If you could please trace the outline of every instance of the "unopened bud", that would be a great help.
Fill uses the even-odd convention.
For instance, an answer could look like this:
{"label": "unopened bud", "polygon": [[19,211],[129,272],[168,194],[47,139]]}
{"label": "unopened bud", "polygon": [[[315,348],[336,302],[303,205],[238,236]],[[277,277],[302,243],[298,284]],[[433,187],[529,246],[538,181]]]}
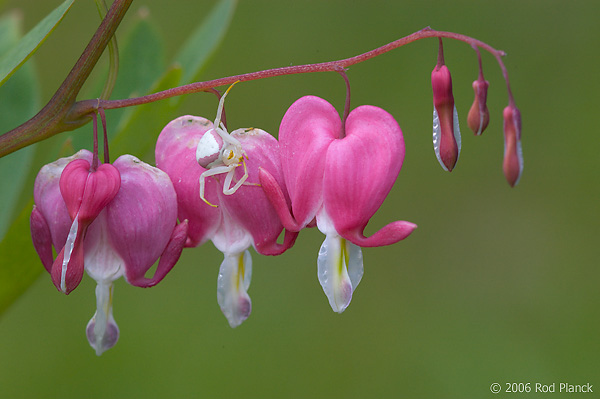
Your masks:
{"label": "unopened bud", "polygon": [[475,96],[473,104],[468,114],[467,122],[471,130],[477,135],[481,135],[487,127],[489,123],[489,111],[486,104],[487,96],[487,90],[489,86],[489,82],[484,79],[481,75],[478,80],[474,81],[472,86],[475,92]]}
{"label": "unopened bud", "polygon": [[443,169],[447,171],[452,171],[458,159],[460,151],[461,143],[457,112],[454,102],[451,77],[449,70],[445,65],[437,66],[433,69],[431,77],[433,93],[434,110],[433,115],[433,143],[436,156]]}
{"label": "unopened bud", "polygon": [[508,183],[513,187],[518,183],[523,169],[523,160],[521,144],[521,119],[520,112],[517,107],[511,104],[505,108],[503,112],[504,124],[504,153],[503,170]]}

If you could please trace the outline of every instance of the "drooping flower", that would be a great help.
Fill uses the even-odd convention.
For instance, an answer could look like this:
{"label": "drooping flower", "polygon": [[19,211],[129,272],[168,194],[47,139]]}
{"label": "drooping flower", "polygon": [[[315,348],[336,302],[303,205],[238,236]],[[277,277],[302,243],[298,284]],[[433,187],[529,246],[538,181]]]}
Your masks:
{"label": "drooping flower", "polygon": [[[407,237],[417,226],[411,222],[399,221],[388,224],[370,237],[365,237],[363,232],[369,220],[379,208],[395,182],[404,160],[404,143],[400,127],[391,115],[378,107],[362,106],[355,109],[349,114],[345,124],[345,137],[340,137],[342,123],[336,109],[325,100],[311,95],[299,99],[289,108],[282,120],[279,135],[284,186],[272,175],[270,170],[260,170],[260,181],[265,192],[274,206],[286,229],[296,231],[313,224],[316,218],[317,228],[327,236],[318,254],[318,277],[333,310],[340,313],[349,305],[352,295],[363,275],[362,247],[390,245]],[[291,214],[285,196],[285,186],[291,199]]]}
{"label": "drooping flower", "polygon": [[512,103],[503,110],[504,126],[503,125],[504,134],[504,153],[503,170],[506,178],[511,187],[514,187],[518,182],[522,173],[523,167],[523,159],[521,143],[521,117],[519,109]]}
{"label": "drooping flower", "polygon": [[179,219],[189,219],[188,247],[198,246],[209,240],[225,255],[219,270],[217,289],[218,302],[231,327],[236,327],[246,320],[251,311],[251,300],[247,293],[252,273],[252,260],[248,249],[251,245],[258,253],[266,255],[279,255],[293,244],[297,234],[286,232],[283,244],[278,244],[277,239],[284,228],[258,183],[258,168],[268,170],[283,185],[277,140],[265,131],[258,129],[238,129],[229,134],[220,123],[220,111],[214,124],[205,118],[193,116],[182,116],[170,122],[162,131],[156,145],[156,164],[171,177],[178,197],[178,207]]}
{"label": "drooping flower", "polygon": [[[31,215],[31,229],[34,246],[42,262],[59,290],[68,294],[80,283],[84,269],[97,283],[96,293],[97,309],[86,329],[88,340],[98,355],[115,345],[120,334],[112,312],[113,281],[122,276],[132,285],[140,287],[150,287],[161,281],[178,260],[186,239],[187,221],[177,225],[177,204],[175,191],[167,175],[158,169],[144,163],[130,155],[121,156],[112,164],[102,164],[95,170],[91,170],[92,154],[85,149],[71,157],[60,159],[43,167],[36,178],[34,193],[35,205]],[[160,256],[160,260],[153,278],[146,278],[145,274]],[[60,254],[53,260],[52,245]]]}
{"label": "drooping flower", "polygon": [[442,43],[440,38],[440,48],[438,56],[438,62],[432,72],[431,77],[434,107],[433,116],[433,143],[436,156],[443,169],[447,171],[452,171],[455,166],[460,154],[461,142],[459,123],[452,90],[452,82],[450,72],[444,63]]}

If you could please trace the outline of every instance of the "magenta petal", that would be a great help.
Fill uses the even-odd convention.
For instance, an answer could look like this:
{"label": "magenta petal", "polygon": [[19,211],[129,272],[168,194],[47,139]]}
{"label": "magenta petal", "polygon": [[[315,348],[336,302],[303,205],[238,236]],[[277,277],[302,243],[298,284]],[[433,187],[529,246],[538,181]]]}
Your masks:
{"label": "magenta petal", "polygon": [[416,224],[404,221],[396,221],[385,226],[370,237],[365,237],[363,234],[363,229],[350,229],[338,231],[339,234],[344,238],[361,247],[373,247],[390,245],[402,240],[409,236],[417,226]]}
{"label": "magenta petal", "polygon": [[265,194],[271,203],[284,227],[288,230],[293,231],[299,231],[304,227],[297,223],[292,214],[289,206],[287,202],[283,191],[276,179],[265,169],[259,168],[259,180]]}
{"label": "magenta petal", "polygon": [[[204,134],[213,127],[212,122],[200,117],[187,115],[175,119],[165,126],[158,139],[155,152],[157,167],[166,172],[169,176],[177,193],[178,209],[178,215],[180,222],[186,219],[189,221],[187,246],[197,246],[207,241],[214,233],[221,221],[221,213],[219,209],[211,207],[202,201],[199,196],[199,177],[206,170],[197,164],[196,152],[199,141]],[[218,203],[217,192],[220,188],[214,178],[206,178],[205,198],[212,203]]]}
{"label": "magenta petal", "polygon": [[167,174],[160,170],[144,163],[130,155],[123,155],[114,162],[114,166],[121,174],[121,187],[115,198],[106,208],[106,217],[110,243],[125,263],[125,276],[128,282],[136,281],[146,273],[167,247],[176,224],[177,214],[177,198],[172,184]]}
{"label": "magenta petal", "polygon": [[81,159],[92,160],[92,154],[86,150],[81,150],[76,154],[67,158],[62,158],[52,163],[46,165],[41,169],[36,178],[34,188],[34,201],[36,205],[36,209],[40,212],[48,225],[52,238],[52,243],[57,252],[63,247],[66,241],[72,222],[60,190],[59,182],[63,171],[68,164],[75,159]]}
{"label": "magenta petal", "polygon": [[[378,107],[370,106],[360,106],[349,114],[346,124],[346,137],[332,143],[327,152],[326,167],[324,179],[324,206],[338,233],[358,245],[365,243],[362,233],[369,220],[379,208],[394,184],[402,165],[404,157],[404,144],[401,129],[391,115]],[[380,242],[380,237],[374,241]]]}
{"label": "magenta petal", "polygon": [[113,199],[117,194],[120,188],[121,182],[121,178],[118,170],[112,164],[103,164],[98,167],[96,171],[92,172],[89,176],[85,186],[85,190],[79,213],[79,218],[82,223],[88,220],[93,220]]}
{"label": "magenta petal", "polygon": [[285,183],[291,199],[293,214],[299,225],[305,226],[312,221],[322,204],[323,198],[323,176],[325,168],[325,155],[330,144],[339,137],[341,130],[341,120],[335,108],[325,100],[314,96],[305,96],[293,103],[287,111],[283,118],[280,126],[279,135],[281,162]]}
{"label": "magenta petal", "polygon": [[51,272],[53,262],[52,239],[50,229],[46,221],[40,211],[34,206],[30,218],[30,226],[33,244],[36,251],[47,271]]}
{"label": "magenta petal", "polygon": [[455,166],[459,156],[461,144],[460,133],[457,114],[452,91],[452,82],[450,73],[446,65],[436,66],[432,72],[431,78],[433,93],[434,110],[433,121],[433,139],[434,149],[439,162],[444,169],[451,172]]}
{"label": "magenta petal", "polygon": [[84,273],[84,254],[83,237],[85,233],[81,227],[78,230],[77,235],[74,241],[72,251],[68,252],[69,258],[67,265],[63,265],[65,253],[65,247],[62,248],[55,260],[50,271],[52,280],[58,290],[68,295],[72,291],[80,284]]}
{"label": "magenta petal", "polygon": [[69,163],[64,169],[61,174],[60,183],[60,188],[63,199],[67,207],[71,220],[75,219],[78,213],[82,203],[86,185],[86,183],[90,174],[90,162],[84,159],[76,159]]}
{"label": "magenta petal", "polygon": [[171,238],[165,249],[161,255],[160,260],[155,273],[151,279],[145,278],[143,274],[136,277],[132,276],[128,277],[128,280],[132,285],[145,288],[154,286],[160,282],[173,267],[179,259],[187,238],[188,221],[184,220],[181,224],[177,225],[173,231]]}
{"label": "magenta petal", "polygon": [[115,196],[119,190],[121,181],[118,170],[111,164],[103,164],[98,167],[96,171],[89,172],[90,165],[88,161],[81,159],[77,159],[68,164],[62,172],[60,182],[60,189],[70,215],[73,220],[77,214],[81,224],[87,225],[93,221],[104,208]]}
{"label": "magenta petal", "polygon": [[[276,211],[267,198],[259,183],[259,168],[269,172],[278,185],[284,185],[279,158],[279,148],[277,140],[265,131],[258,129],[240,129],[233,132],[231,136],[240,141],[247,156],[245,161],[248,177],[245,183],[232,195],[226,195],[219,191],[219,203],[229,215],[234,223],[238,223],[251,234],[256,252],[271,255],[281,253],[287,249],[276,242],[283,229],[281,222]],[[234,181],[238,181],[244,175],[244,167],[239,165],[236,169]]]}

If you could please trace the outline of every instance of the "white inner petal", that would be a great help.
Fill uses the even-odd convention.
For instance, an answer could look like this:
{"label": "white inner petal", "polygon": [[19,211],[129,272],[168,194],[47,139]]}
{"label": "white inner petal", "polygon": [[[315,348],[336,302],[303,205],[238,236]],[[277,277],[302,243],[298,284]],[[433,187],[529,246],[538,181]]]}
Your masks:
{"label": "white inner petal", "polygon": [[64,293],[66,290],[66,274],[69,262],[74,248],[74,244],[77,236],[78,226],[78,214],[77,214],[72,224],[68,234],[64,249],[62,266],[61,271],[61,284],[60,282],[61,289]]}
{"label": "white inner petal", "polygon": [[436,110],[434,106],[433,115],[433,142],[434,150],[436,157],[442,168],[446,171],[448,171],[447,167],[446,167],[441,158],[440,152],[441,134],[441,128],[438,115]]}
{"label": "white inner petal", "polygon": [[453,116],[454,137],[457,144],[458,151],[457,156],[457,163],[459,158],[461,149],[461,138],[459,124],[459,120],[456,107],[454,105]]}
{"label": "white inner petal", "polygon": [[217,300],[222,311],[232,328],[239,326],[243,321],[247,319],[251,312],[251,300],[247,293],[250,284],[252,272],[252,260],[249,251],[245,249],[244,253],[226,254],[219,270],[217,286]]}
{"label": "white inner petal", "polygon": [[346,240],[343,240],[345,243],[346,248],[345,248],[348,260],[348,264],[347,265],[349,277],[352,284],[353,291],[355,291],[362,278],[364,272],[362,251],[360,247]]}
{"label": "white inner petal", "polygon": [[94,315],[88,324],[86,332],[90,345],[96,350],[96,354],[99,356],[105,351],[113,347],[119,339],[119,330],[113,316],[112,309],[113,283],[98,283],[96,290],[97,309]]}
{"label": "white inner petal", "polygon": [[360,248],[336,234],[328,234],[325,239],[320,249],[318,257],[318,279],[329,301],[330,305],[335,312],[342,313],[347,307],[351,300],[353,292],[359,284],[363,274],[363,269],[362,252]]}
{"label": "white inner petal", "polygon": [[[434,106],[433,115],[433,141],[434,151],[439,162],[442,167],[445,171],[449,171],[448,170],[441,158],[440,150],[441,142],[441,126],[439,121],[439,117]],[[457,156],[457,162],[459,157],[461,149],[461,138],[459,125],[459,121],[457,111],[455,105],[453,112],[453,132],[454,138],[456,142],[458,151]]]}
{"label": "white inner petal", "polygon": [[109,283],[117,279],[122,276],[125,268],[125,262],[112,246],[108,236],[108,229],[106,225],[106,218],[103,210],[90,227],[86,236],[84,257],[85,269],[88,274],[99,283],[103,282]]}
{"label": "white inner petal", "polygon": [[523,170],[523,166],[524,164],[522,150],[521,141],[517,140],[517,153],[519,165],[519,173],[514,185],[518,184],[519,181]]}

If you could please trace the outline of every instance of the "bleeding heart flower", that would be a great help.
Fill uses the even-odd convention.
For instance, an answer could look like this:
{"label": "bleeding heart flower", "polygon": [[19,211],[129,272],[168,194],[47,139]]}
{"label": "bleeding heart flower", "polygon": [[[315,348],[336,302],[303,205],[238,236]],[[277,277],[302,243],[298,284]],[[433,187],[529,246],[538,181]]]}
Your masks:
{"label": "bleeding heart flower", "polygon": [[[161,281],[178,260],[186,239],[187,221],[177,225],[177,202],[172,183],[164,172],[144,163],[130,155],[123,155],[112,164],[102,164],[95,170],[91,170],[92,153],[84,149],[71,157],[61,159],[43,167],[36,178],[34,193],[35,205],[30,218],[33,243],[45,267],[51,274],[53,281],[59,290],[68,294],[80,283],[84,269],[96,282],[97,311],[86,328],[88,340],[98,355],[116,344],[119,331],[112,314],[113,281],[122,276],[133,286],[150,287]],[[153,278],[146,278],[145,274],[160,257],[158,266]],[[53,261],[52,246],[60,253]]]}
{"label": "bleeding heart flower", "polygon": [[251,301],[247,293],[252,273],[252,262],[248,247],[253,246],[258,253],[266,255],[278,255],[293,245],[297,234],[286,232],[283,244],[278,244],[277,239],[284,228],[258,183],[259,168],[271,172],[277,181],[283,185],[277,140],[265,131],[258,129],[239,129],[229,134],[222,125],[219,129],[219,116],[215,124],[205,118],[193,116],[182,116],[170,122],[162,131],[156,145],[156,165],[169,175],[177,192],[179,218],[189,220],[188,247],[198,246],[209,240],[225,255],[219,271],[217,294],[218,302],[231,327],[236,327],[248,317],[251,311]]}
{"label": "bleeding heart flower", "polygon": [[[413,223],[402,221],[391,222],[370,237],[365,237],[363,233],[368,222],[381,205],[394,184],[402,165],[404,157],[404,144],[401,130],[394,118],[384,110],[373,106],[362,106],[355,109],[348,116],[345,126],[345,137],[341,137],[342,123],[336,109],[324,99],[307,95],[296,101],[288,110],[282,120],[279,133],[282,167],[285,187],[267,170],[260,170],[260,181],[265,192],[277,211],[286,229],[296,231],[311,225],[316,217],[317,227],[327,236],[318,255],[318,277],[333,310],[341,314],[349,304],[353,293],[362,277],[363,267],[361,247],[390,245],[407,237],[417,227]],[[291,199],[291,214],[286,201],[285,186]]]}

